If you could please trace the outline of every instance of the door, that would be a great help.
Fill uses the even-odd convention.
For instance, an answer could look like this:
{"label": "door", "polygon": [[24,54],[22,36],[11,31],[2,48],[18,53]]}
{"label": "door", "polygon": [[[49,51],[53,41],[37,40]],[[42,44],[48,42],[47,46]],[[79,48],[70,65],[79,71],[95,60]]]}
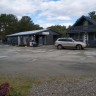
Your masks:
{"label": "door", "polygon": [[47,39],[46,41],[46,36],[44,36],[44,45],[48,44],[46,43]]}
{"label": "door", "polygon": [[66,46],[66,39],[61,39],[63,38],[59,39],[58,41],[62,46]]}
{"label": "door", "polygon": [[66,39],[67,45],[69,47],[75,47],[75,44],[73,40],[71,39]]}
{"label": "door", "polygon": [[67,45],[66,39],[61,39],[62,43],[62,44],[65,48]]}
{"label": "door", "polygon": [[41,36],[39,36],[38,40],[39,38],[38,42],[39,40],[39,44],[43,45],[43,37]]}

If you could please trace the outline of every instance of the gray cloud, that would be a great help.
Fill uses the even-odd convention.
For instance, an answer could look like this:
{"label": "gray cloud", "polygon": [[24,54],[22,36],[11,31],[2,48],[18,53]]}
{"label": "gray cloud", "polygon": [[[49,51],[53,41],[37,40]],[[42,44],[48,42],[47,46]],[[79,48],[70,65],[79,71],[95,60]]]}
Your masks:
{"label": "gray cloud", "polygon": [[2,13],[6,13],[10,14],[9,13],[17,15],[19,18],[24,15],[33,14],[34,14],[39,10],[41,10],[41,14],[40,12],[39,15],[37,17],[39,18],[43,16],[47,17],[46,18],[46,20],[59,20],[57,21],[64,20],[70,20],[72,16],[77,16],[77,17],[82,15],[85,14],[90,13],[88,12],[96,10],[96,0],[90,0],[92,1],[86,0],[60,0],[56,1],[48,0],[0,0],[0,14]]}
{"label": "gray cloud", "polygon": [[18,15],[23,15],[27,13],[31,13],[31,14],[36,12],[38,10],[42,10],[42,12],[39,16],[47,15],[54,16],[79,16],[83,14],[85,14],[91,11],[96,10],[96,0],[90,0],[92,1],[86,0],[64,0],[54,1],[50,0],[52,1],[48,0],[50,1],[46,0],[0,0],[0,13],[14,13]]}

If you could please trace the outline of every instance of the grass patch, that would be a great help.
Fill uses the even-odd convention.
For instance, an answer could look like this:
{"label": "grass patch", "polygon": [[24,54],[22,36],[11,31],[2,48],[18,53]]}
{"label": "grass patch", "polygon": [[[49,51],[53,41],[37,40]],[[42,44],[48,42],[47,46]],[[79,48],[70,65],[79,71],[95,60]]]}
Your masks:
{"label": "grass patch", "polygon": [[37,77],[39,78],[35,77],[31,77],[23,75],[16,75],[4,74],[0,74],[0,84],[4,83],[5,82],[11,83],[10,84],[16,91],[21,93],[22,96],[28,96],[30,89],[31,88],[33,84],[37,84],[36,85],[44,83],[46,81],[50,83],[55,82],[53,81],[58,81],[56,82],[60,84],[65,83],[70,83],[79,82],[77,81],[82,80],[86,78],[95,78],[95,76],[90,75],[88,75],[84,76],[86,75],[82,76],[58,76],[44,77],[39,77],[41,78]]}
{"label": "grass patch", "polygon": [[41,80],[38,79],[34,77],[35,78],[24,76],[15,76],[17,77],[10,75],[0,74],[0,84],[5,83],[3,82],[7,82],[10,83],[11,87],[13,87],[16,91],[21,93],[22,96],[28,96],[28,94],[30,90],[30,88],[31,88],[33,84],[41,84],[43,81],[43,79]]}

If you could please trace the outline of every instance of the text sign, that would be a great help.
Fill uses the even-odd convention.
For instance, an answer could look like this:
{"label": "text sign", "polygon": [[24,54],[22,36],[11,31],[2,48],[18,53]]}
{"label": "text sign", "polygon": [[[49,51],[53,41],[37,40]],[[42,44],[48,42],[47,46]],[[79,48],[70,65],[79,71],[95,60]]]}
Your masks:
{"label": "text sign", "polygon": [[42,32],[42,35],[49,35],[49,32]]}

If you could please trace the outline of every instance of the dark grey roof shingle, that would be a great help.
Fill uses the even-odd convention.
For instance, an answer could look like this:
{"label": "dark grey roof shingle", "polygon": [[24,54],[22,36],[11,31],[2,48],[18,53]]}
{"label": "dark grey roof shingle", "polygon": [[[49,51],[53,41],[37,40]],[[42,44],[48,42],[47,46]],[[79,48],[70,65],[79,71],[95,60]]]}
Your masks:
{"label": "dark grey roof shingle", "polygon": [[[96,32],[96,20],[93,19],[87,16],[81,16],[73,25],[70,29],[68,29],[66,33],[72,33],[85,32],[85,31],[88,32]],[[82,28],[83,29],[78,29],[77,31],[76,27],[81,27],[79,26],[74,26],[83,18],[84,18],[93,24],[91,28],[91,26],[86,29],[85,26],[81,26]],[[86,27],[87,27],[87,26],[86,25]],[[74,28],[75,28],[75,29],[74,30]]]}

